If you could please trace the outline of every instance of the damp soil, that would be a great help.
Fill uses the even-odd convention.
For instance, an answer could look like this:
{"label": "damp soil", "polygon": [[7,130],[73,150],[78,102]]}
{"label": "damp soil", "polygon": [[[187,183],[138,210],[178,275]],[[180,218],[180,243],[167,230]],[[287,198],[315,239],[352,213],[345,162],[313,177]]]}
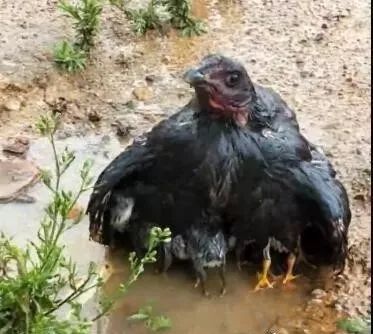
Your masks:
{"label": "damp soil", "polygon": [[[93,158],[95,176],[136,136],[171,114],[188,101],[192,93],[180,78],[184,70],[208,53],[217,52],[239,59],[245,64],[253,80],[276,89],[297,113],[302,130],[310,140],[321,146],[333,163],[349,194],[353,215],[349,237],[350,255],[346,272],[333,282],[325,278],[322,271],[304,268],[302,276],[285,290],[279,282],[274,289],[252,293],[258,267],[252,266],[239,273],[231,263],[227,274],[228,284],[227,296],[220,298],[213,294],[218,291],[215,276],[211,273],[211,298],[205,299],[193,287],[193,274],[187,264],[174,267],[165,278],[148,271],[135,285],[98,332],[107,333],[147,333],[143,325],[128,322],[126,318],[144,304],[152,301],[156,310],[169,316],[173,324],[170,333],[196,333],[259,334],[275,327],[285,333],[338,333],[335,324],[337,318],[348,315],[361,316],[370,312],[371,232],[370,216],[371,148],[370,104],[371,94],[370,20],[371,2],[366,0],[306,1],[219,0],[193,1],[193,12],[208,23],[208,34],[193,38],[182,38],[173,30],[161,35],[152,31],[144,37],[134,36],[122,13],[116,8],[105,6],[100,33],[87,70],[80,74],[68,75],[54,68],[51,49],[60,39],[72,37],[71,22],[57,10],[57,1],[0,1],[0,145],[6,145],[9,137],[26,136],[30,141],[30,149],[20,158],[40,167],[53,166],[47,142],[38,136],[33,126],[39,116],[50,111],[61,113],[64,121],[63,127],[58,134],[58,145],[62,148],[66,145],[77,151],[78,158],[66,180],[66,186],[74,188],[80,163],[87,158]],[[0,230],[13,236],[21,244],[35,235],[39,218],[48,199],[48,191],[39,183],[26,188],[22,182],[22,191],[35,200],[0,203]],[[101,264],[108,263],[113,272],[106,286],[108,294],[126,277],[126,255],[121,253],[107,255],[101,246],[88,240],[88,223],[85,219],[82,224],[65,236],[67,249],[83,268],[92,260]],[[0,161],[14,161],[5,153],[0,155]],[[0,178],[3,189],[8,179],[3,174]],[[79,204],[84,207],[87,201],[85,196]],[[14,183],[5,189],[13,189]]]}

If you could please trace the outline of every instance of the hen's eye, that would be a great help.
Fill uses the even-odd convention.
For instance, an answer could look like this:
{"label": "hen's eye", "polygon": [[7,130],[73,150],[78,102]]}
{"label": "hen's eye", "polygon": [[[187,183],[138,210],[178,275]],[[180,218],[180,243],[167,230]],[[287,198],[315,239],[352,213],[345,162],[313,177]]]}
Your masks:
{"label": "hen's eye", "polygon": [[226,82],[227,86],[232,87],[238,83],[240,79],[240,74],[238,73],[233,73],[231,74],[227,77]]}

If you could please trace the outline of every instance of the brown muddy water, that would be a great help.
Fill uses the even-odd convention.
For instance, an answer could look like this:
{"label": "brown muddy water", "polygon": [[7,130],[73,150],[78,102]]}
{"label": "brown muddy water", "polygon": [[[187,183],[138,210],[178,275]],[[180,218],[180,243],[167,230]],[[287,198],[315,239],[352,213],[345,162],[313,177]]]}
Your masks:
{"label": "brown muddy water", "polygon": [[[162,36],[152,32],[144,37],[135,37],[121,12],[105,5],[99,36],[88,69],[81,74],[70,76],[54,70],[51,51],[56,41],[73,35],[70,21],[57,10],[56,1],[0,1],[0,146],[7,141],[7,137],[21,135],[30,138],[31,145],[26,159],[41,167],[52,167],[49,145],[37,136],[32,126],[40,115],[52,111],[62,113],[64,124],[58,143],[61,149],[66,145],[77,152],[77,159],[66,179],[65,187],[74,189],[78,180],[79,165],[88,157],[95,161],[93,172],[96,176],[130,140],[180,108],[191,97],[191,90],[179,79],[184,70],[209,52],[219,52],[243,61],[254,81],[273,88],[295,109],[302,130],[310,140],[322,146],[334,165],[350,196],[353,216],[349,237],[351,247],[349,263],[346,272],[328,287],[316,271],[307,269],[289,290],[277,284],[274,289],[253,293],[256,266],[239,273],[232,264],[227,272],[228,288],[227,295],[221,299],[213,294],[218,291],[214,274],[210,275],[212,299],[203,298],[198,290],[193,289],[193,275],[188,265],[172,268],[167,277],[154,275],[150,270],[140,279],[114,312],[97,331],[101,334],[140,334],[149,332],[140,324],[127,322],[126,318],[148,302],[153,302],[155,310],[170,317],[173,325],[169,333],[186,334],[262,334],[273,325],[279,329],[277,334],[338,333],[334,321],[342,315],[365,315],[370,308],[371,284],[371,247],[370,166],[371,143],[370,126],[371,86],[370,25],[371,2],[366,0],[298,0],[276,1],[254,0],[194,0],[193,13],[208,22],[208,34],[193,38],[181,38],[174,31]],[[13,236],[21,244],[35,236],[39,219],[48,200],[48,192],[39,182],[26,193],[35,199],[34,203],[12,202],[0,205],[0,231]],[[103,247],[88,240],[88,223],[86,219],[65,236],[66,249],[80,265],[83,271],[89,261],[108,263],[113,272],[107,284],[107,292],[113,291],[126,275],[126,255],[119,254],[106,255]],[[116,138],[118,121],[124,127],[119,142]],[[92,122],[89,116],[94,110],[101,118],[99,122]],[[0,189],[11,176],[0,175]],[[87,202],[87,193],[80,203],[83,208]],[[315,294],[310,291],[322,288]]]}

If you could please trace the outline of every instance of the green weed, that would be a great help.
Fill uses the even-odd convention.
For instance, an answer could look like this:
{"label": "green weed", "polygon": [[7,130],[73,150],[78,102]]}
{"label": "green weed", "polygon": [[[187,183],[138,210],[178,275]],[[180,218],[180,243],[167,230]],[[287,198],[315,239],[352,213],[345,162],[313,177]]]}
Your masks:
{"label": "green weed", "polygon": [[350,334],[370,334],[371,332],[371,326],[370,319],[352,318],[347,318],[339,321],[337,325],[338,325],[338,329],[339,328]]}
{"label": "green weed", "polygon": [[168,317],[161,315],[155,315],[154,312],[153,308],[150,304],[139,309],[137,313],[133,315],[128,318],[129,321],[140,321],[144,322],[146,327],[155,332],[166,330],[171,328],[172,324],[170,319]]}
{"label": "green weed", "polygon": [[158,5],[157,0],[151,0],[146,8],[134,9],[126,9],[124,10],[128,19],[132,22],[133,29],[137,34],[141,35],[145,34],[149,30],[161,30],[165,24],[169,19],[169,16],[164,7]]}
{"label": "green weed", "polygon": [[[88,334],[94,321],[108,313],[116,301],[123,296],[143,272],[146,264],[156,262],[156,249],[160,242],[170,242],[170,231],[157,228],[152,229],[149,238],[149,246],[144,258],[138,259],[133,252],[130,256],[130,275],[126,282],[122,284],[114,298],[103,299],[101,310],[93,319],[88,319],[82,315],[85,303],[89,300],[104,283],[103,278],[95,264],[91,262],[85,275],[78,273],[77,264],[69,257],[65,255],[65,247],[61,239],[65,232],[69,230],[79,223],[84,215],[83,210],[73,217],[70,214],[76,206],[81,195],[91,189],[93,179],[90,174],[92,163],[87,160],[82,166],[80,173],[80,185],[78,190],[74,192],[62,189],[61,184],[62,178],[75,160],[75,153],[66,148],[60,155],[57,151],[54,137],[59,124],[59,116],[43,116],[38,123],[37,127],[41,134],[47,137],[51,145],[54,159],[54,167],[52,171],[46,170],[41,170],[41,179],[50,192],[51,200],[45,209],[35,241],[28,241],[25,247],[20,248],[9,238],[3,234],[0,237],[0,334]],[[64,317],[58,311],[64,306]]]}
{"label": "green weed", "polygon": [[54,50],[54,60],[58,67],[68,72],[77,72],[86,68],[86,56],[85,52],[74,46],[70,43],[66,41],[63,41],[57,45]]}
{"label": "green weed", "polygon": [[186,36],[199,35],[207,31],[206,30],[205,25],[199,20],[191,16],[191,6],[189,0],[149,0],[147,7],[138,9],[128,9],[125,2],[122,0],[110,0],[110,3],[123,11],[126,15],[128,19],[132,22],[134,31],[139,34],[144,34],[149,30],[154,29],[162,31],[165,26],[170,25],[176,29],[181,30],[182,34]]}
{"label": "green weed", "polygon": [[79,0],[77,4],[73,5],[63,0],[60,0],[59,7],[63,12],[74,20],[74,28],[76,35],[75,45],[80,49],[88,53],[94,44],[94,39],[98,31],[99,25],[100,15],[102,11],[103,7],[101,0]]}
{"label": "green weed", "polygon": [[173,27],[182,31],[182,34],[186,36],[199,35],[206,32],[206,29],[203,23],[199,20],[191,16],[191,7],[190,0],[160,0],[162,4],[166,6],[167,9],[171,16],[171,23]]}

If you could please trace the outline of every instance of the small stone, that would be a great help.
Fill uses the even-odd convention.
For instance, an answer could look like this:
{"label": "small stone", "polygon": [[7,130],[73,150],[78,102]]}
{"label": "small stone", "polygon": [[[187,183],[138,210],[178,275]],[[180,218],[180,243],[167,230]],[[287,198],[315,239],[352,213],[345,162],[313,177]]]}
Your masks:
{"label": "small stone", "polygon": [[26,160],[18,160],[14,160],[0,161],[0,202],[4,202],[6,203],[16,199],[21,195],[24,196],[28,187],[34,184],[38,179],[39,173],[39,169],[35,165],[30,162]]}
{"label": "small stone", "polygon": [[123,123],[118,120],[116,122],[112,123],[112,126],[116,128],[116,132],[117,136],[122,137],[122,138],[125,137],[129,136],[131,127],[123,125]]}
{"label": "small stone", "polygon": [[88,112],[88,117],[89,121],[94,122],[92,123],[96,123],[98,122],[102,119],[101,115],[98,114],[96,110],[91,110],[93,111]]}
{"label": "small stone", "polygon": [[59,97],[51,103],[49,105],[51,106],[52,110],[53,113],[57,113],[62,114],[66,112],[67,108],[67,104],[68,104],[67,100],[63,97]]}
{"label": "small stone", "polygon": [[17,137],[13,138],[9,138],[7,143],[3,148],[3,152],[14,154],[21,155],[25,154],[28,150],[30,145],[29,139],[24,137]]}
{"label": "small stone", "polygon": [[129,100],[129,101],[125,103],[125,106],[128,108],[133,110],[134,108],[135,110],[136,105],[135,107],[135,102],[133,100]]}
{"label": "small stone", "polygon": [[[8,98],[3,105],[3,109],[4,109],[7,111],[19,111],[21,107],[21,101],[17,98]],[[1,106],[0,108],[1,110]]]}
{"label": "small stone", "polygon": [[359,194],[355,194],[353,197],[354,199],[360,201],[364,202],[366,201],[366,197],[365,194],[361,193],[357,193]]}
{"label": "small stone", "polygon": [[325,23],[324,22],[321,26],[322,29],[328,29],[328,25]]}
{"label": "small stone", "polygon": [[145,78],[145,79],[148,84],[152,84],[159,79],[156,75],[147,75]]}
{"label": "small stone", "polygon": [[320,305],[324,302],[320,299],[316,298],[314,299],[313,299],[309,302],[312,304]]}
{"label": "small stone", "polygon": [[324,39],[324,35],[323,33],[320,33],[316,34],[316,35],[314,39],[316,42],[319,42],[323,40]]}
{"label": "small stone", "polygon": [[314,289],[311,293],[311,295],[317,298],[322,298],[326,296],[327,295],[326,291],[325,291],[321,289]]}
{"label": "small stone", "polygon": [[151,90],[149,88],[145,87],[138,87],[133,90],[133,95],[137,100],[142,101],[146,101],[150,100],[153,96],[153,94]]}
{"label": "small stone", "polygon": [[296,64],[299,68],[300,67],[304,65],[304,60],[302,59],[296,59]]}
{"label": "small stone", "polygon": [[350,77],[348,77],[347,79],[346,77],[346,82],[351,82],[354,80]]}
{"label": "small stone", "polygon": [[339,304],[336,303],[334,306],[335,310],[338,312],[342,312],[343,311],[343,307]]}
{"label": "small stone", "polygon": [[166,65],[170,63],[171,62],[171,58],[168,56],[164,55],[162,58],[162,60],[161,60],[163,64],[167,64]]}

